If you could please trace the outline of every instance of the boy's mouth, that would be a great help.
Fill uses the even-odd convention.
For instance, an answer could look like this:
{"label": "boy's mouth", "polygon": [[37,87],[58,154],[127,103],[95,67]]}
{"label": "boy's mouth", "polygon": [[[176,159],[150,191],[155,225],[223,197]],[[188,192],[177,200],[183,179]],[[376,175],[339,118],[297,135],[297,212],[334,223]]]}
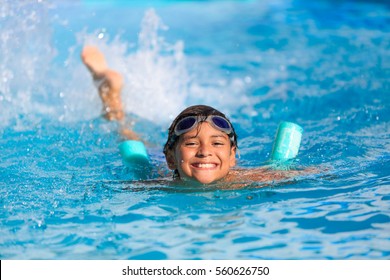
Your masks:
{"label": "boy's mouth", "polygon": [[211,169],[216,168],[217,164],[215,163],[193,163],[192,166],[199,169]]}

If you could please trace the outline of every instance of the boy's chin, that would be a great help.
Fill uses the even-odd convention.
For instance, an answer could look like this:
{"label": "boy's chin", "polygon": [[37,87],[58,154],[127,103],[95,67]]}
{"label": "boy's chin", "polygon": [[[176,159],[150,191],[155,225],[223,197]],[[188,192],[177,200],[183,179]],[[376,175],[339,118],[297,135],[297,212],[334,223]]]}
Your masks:
{"label": "boy's chin", "polygon": [[187,182],[193,183],[194,184],[203,185],[207,185],[216,183],[222,179],[217,178],[207,177],[185,177],[183,180]]}

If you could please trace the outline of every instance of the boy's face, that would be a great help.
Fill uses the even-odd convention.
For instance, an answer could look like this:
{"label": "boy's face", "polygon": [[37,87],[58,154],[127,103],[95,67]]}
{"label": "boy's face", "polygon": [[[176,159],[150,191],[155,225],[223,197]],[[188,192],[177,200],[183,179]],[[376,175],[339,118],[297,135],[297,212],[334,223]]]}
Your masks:
{"label": "boy's face", "polygon": [[194,129],[180,136],[178,142],[175,146],[174,150],[169,151],[167,155],[167,162],[170,169],[177,169],[182,180],[195,180],[203,184],[208,184],[219,180],[225,177],[228,173],[231,167],[235,166],[236,160],[235,158],[236,148],[231,146],[230,140],[227,134],[216,129],[206,122],[202,122]]}

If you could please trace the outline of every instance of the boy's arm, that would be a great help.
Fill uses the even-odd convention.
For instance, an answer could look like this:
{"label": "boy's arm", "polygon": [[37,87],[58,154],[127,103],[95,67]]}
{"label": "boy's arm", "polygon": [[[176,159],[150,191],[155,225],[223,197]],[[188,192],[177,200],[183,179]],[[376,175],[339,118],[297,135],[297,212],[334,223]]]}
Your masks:
{"label": "boy's arm", "polygon": [[232,169],[228,176],[228,181],[237,182],[241,181],[252,182],[264,182],[279,181],[305,175],[316,174],[320,172],[319,168],[312,167],[306,168],[302,170],[276,170],[266,166],[267,167],[249,168],[248,169],[242,168]]}

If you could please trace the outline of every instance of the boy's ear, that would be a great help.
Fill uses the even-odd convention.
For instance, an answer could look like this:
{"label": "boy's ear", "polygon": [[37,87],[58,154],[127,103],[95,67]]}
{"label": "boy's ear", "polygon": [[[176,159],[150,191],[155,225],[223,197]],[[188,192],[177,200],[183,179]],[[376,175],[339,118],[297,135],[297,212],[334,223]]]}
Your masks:
{"label": "boy's ear", "polygon": [[237,149],[236,146],[234,146],[231,148],[230,159],[230,167],[234,167],[236,164],[236,153]]}
{"label": "boy's ear", "polygon": [[165,156],[166,157],[166,161],[168,166],[170,170],[174,170],[177,169],[174,153],[174,151],[172,150],[168,150]]}

